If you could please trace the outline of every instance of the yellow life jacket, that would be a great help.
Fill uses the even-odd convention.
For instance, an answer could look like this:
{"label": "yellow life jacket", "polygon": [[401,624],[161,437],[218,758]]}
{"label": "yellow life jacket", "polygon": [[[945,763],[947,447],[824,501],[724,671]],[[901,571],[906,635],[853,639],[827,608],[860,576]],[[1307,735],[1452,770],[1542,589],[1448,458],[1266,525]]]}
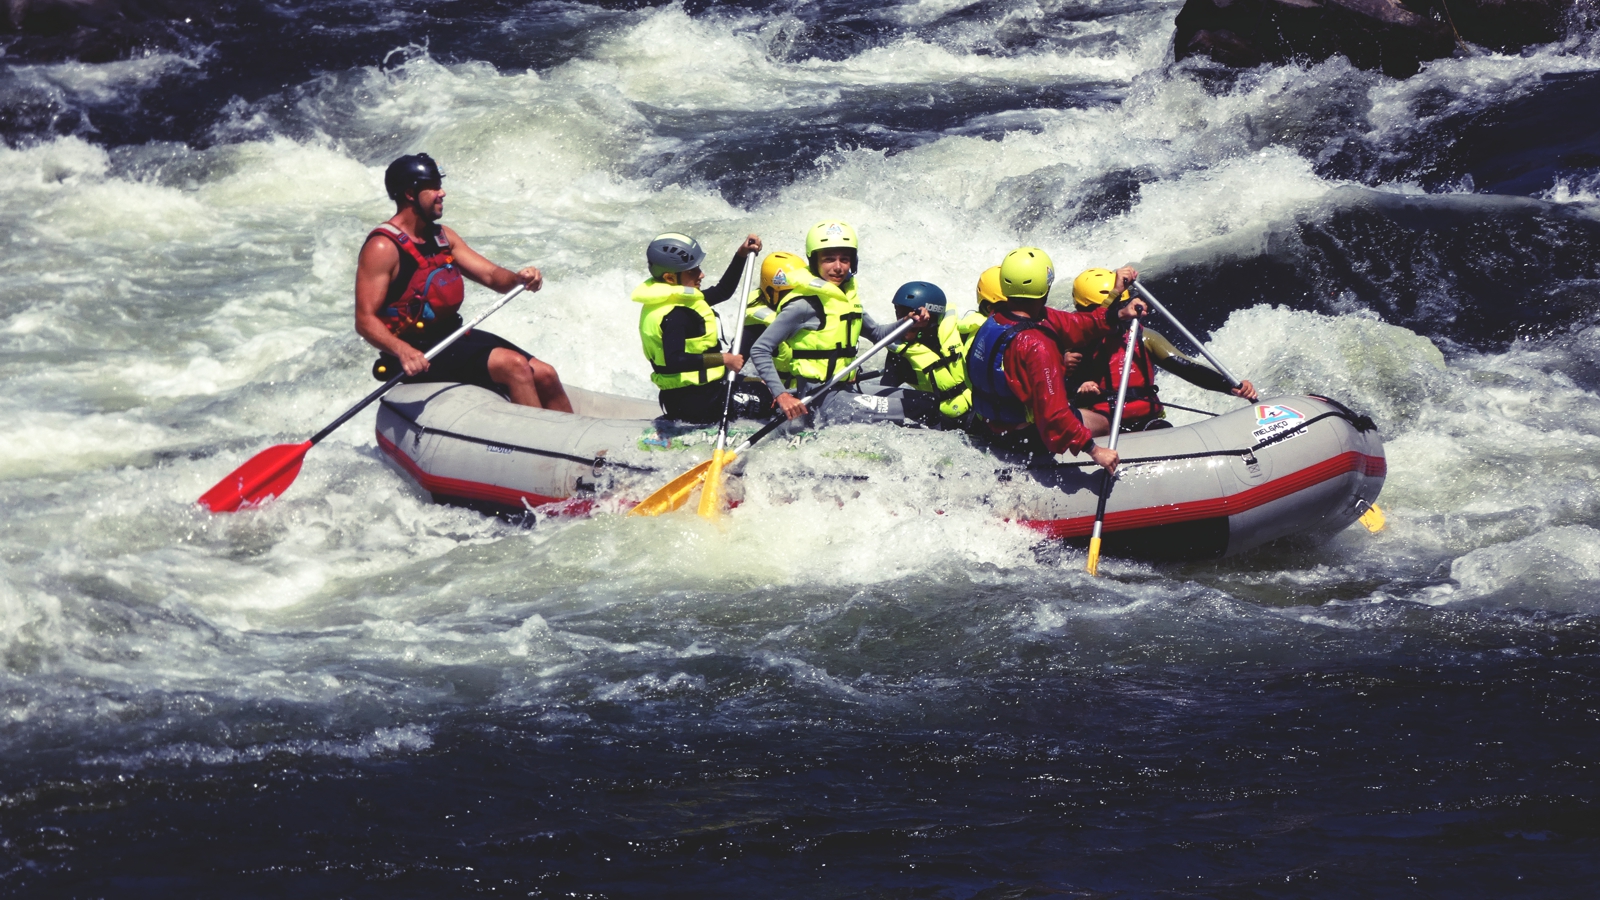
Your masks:
{"label": "yellow life jacket", "polygon": [[[763,327],[770,326],[775,319],[778,311],[791,295],[788,291],[781,295],[777,309],[766,305],[759,290],[754,292],[747,302],[745,323],[746,327],[757,326]],[[786,385],[792,380],[792,352],[790,346],[786,343],[779,346],[773,355],[772,360],[779,377]]]}
{"label": "yellow life jacket", "polygon": [[940,401],[941,414],[951,418],[957,418],[966,414],[972,404],[965,363],[970,338],[963,339],[958,316],[944,315],[938,322],[936,349],[917,339],[909,340],[892,351],[906,361],[916,374],[918,389],[936,394]]}
{"label": "yellow life jacket", "polygon": [[977,331],[989,317],[979,311],[968,311],[959,316],[956,327],[963,339],[965,347],[969,350]]}
{"label": "yellow life jacket", "polygon": [[[848,280],[842,288],[819,278],[794,286],[785,302],[808,302],[822,321],[822,328],[815,330],[803,329],[790,337],[786,344],[792,356],[792,375],[819,384],[826,381],[856,357],[856,345],[860,336],[863,314],[854,279]],[[845,381],[855,381],[854,372]]]}
{"label": "yellow life jacket", "polygon": [[[716,315],[700,291],[692,287],[667,284],[652,278],[634,290],[631,299],[642,305],[639,328],[644,354],[653,367],[652,381],[659,389],[668,390],[718,381],[724,377],[725,369],[722,365],[706,366],[703,354],[720,349]],[[678,307],[686,307],[702,317],[705,326],[703,335],[686,339],[685,352],[698,357],[698,362],[690,368],[682,369],[666,366],[661,323],[667,314]]]}

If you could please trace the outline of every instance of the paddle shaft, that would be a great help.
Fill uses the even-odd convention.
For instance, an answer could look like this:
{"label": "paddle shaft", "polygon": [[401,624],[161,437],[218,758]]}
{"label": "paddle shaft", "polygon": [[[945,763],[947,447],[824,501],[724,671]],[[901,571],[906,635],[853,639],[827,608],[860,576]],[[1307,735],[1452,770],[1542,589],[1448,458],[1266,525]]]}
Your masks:
{"label": "paddle shaft", "polygon": [[[711,464],[706,471],[702,484],[702,492],[698,512],[703,518],[714,518],[721,514],[723,498],[721,484],[722,467],[725,462],[725,451],[734,390],[739,377],[739,371],[730,369],[725,376],[727,382],[724,406],[719,424],[717,439]],[[738,283],[735,312],[739,315],[739,325],[734,330],[731,350],[737,355],[748,317],[749,279],[753,272],[754,253],[747,253],[745,264]],[[724,315],[718,323],[727,319]]]}
{"label": "paddle shaft", "polygon": [[1137,280],[1130,285],[1143,299],[1157,309],[1227,380],[1232,388],[1237,388],[1243,383],[1231,373],[1185,326]]}
{"label": "paddle shaft", "polygon": [[[403,370],[367,396],[309,439],[308,445],[314,445],[327,436],[362,410],[401,382],[408,375]],[[501,296],[499,300],[470,322],[461,327],[425,353],[425,358],[431,360],[456,341],[526,289],[526,284],[521,284]]]}
{"label": "paddle shaft", "polygon": [[[1123,415],[1132,362],[1140,338],[1141,326],[1140,319],[1134,318],[1130,324],[1118,390],[1109,437],[1108,449],[1115,451],[1118,442],[1121,420]],[[1105,470],[1097,504],[1097,510],[1091,537],[1091,548],[1088,566],[1089,574],[1096,574],[1099,548],[1106,508],[1113,481],[1113,473]]]}
{"label": "paddle shaft", "polygon": [[[746,255],[746,263],[741,275],[735,297],[738,303],[739,324],[734,331],[731,353],[739,354],[748,321],[748,310],[751,277],[754,271],[755,252]],[[724,408],[720,422],[716,451],[720,452],[725,449],[733,394],[739,378],[739,372],[730,370],[727,374],[727,385]]]}
{"label": "paddle shaft", "polygon": [[[863,353],[859,354],[854,361],[827,381],[823,386],[800,401],[808,407],[822,397],[848,375],[855,371],[867,361],[894,341],[912,326],[913,320],[908,317],[903,320],[887,335]],[[747,450],[756,443],[789,420],[779,417],[770,422],[726,455],[729,459]]]}

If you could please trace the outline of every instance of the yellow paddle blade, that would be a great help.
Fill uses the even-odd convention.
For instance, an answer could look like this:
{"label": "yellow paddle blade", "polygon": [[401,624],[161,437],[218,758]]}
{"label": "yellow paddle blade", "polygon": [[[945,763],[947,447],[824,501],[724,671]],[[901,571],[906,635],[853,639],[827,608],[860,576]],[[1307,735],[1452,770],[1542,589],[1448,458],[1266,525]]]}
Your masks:
{"label": "yellow paddle blade", "polygon": [[1092,576],[1097,576],[1098,562],[1100,555],[1101,538],[1097,537],[1092,537],[1089,546],[1087,565],[1087,572]]}
{"label": "yellow paddle blade", "polygon": [[684,473],[647,497],[632,509],[628,515],[655,516],[681,508],[705,476],[713,461],[707,460]]}
{"label": "yellow paddle blade", "polygon": [[1359,521],[1369,532],[1375,534],[1383,530],[1386,526],[1386,515],[1377,504],[1371,504],[1367,510],[1360,516]]}
{"label": "yellow paddle blade", "polygon": [[698,510],[700,517],[714,519],[721,515],[724,499],[722,493],[722,471],[726,458],[726,450],[715,450],[711,464],[706,472]]}

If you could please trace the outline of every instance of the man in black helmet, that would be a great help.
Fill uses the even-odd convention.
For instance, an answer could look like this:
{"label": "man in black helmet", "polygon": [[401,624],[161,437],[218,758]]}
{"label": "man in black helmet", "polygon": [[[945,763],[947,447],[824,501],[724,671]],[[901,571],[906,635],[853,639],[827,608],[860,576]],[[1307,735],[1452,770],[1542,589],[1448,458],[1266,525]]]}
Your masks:
{"label": "man in black helmet", "polygon": [[407,382],[464,382],[497,391],[518,404],[569,412],[573,409],[555,369],[498,336],[476,328],[429,361],[425,352],[461,327],[460,306],[464,297],[463,276],[502,294],[521,283],[536,292],[542,285],[541,271],[531,266],[515,272],[494,264],[470,248],[454,230],[439,224],[445,196],[440,170],[426,153],[396,159],[385,172],[385,188],[397,206],[393,217],[370,232],[359,256],[355,288],[355,322],[357,333],[383,353],[373,371],[380,380],[387,380],[398,370],[404,370]]}

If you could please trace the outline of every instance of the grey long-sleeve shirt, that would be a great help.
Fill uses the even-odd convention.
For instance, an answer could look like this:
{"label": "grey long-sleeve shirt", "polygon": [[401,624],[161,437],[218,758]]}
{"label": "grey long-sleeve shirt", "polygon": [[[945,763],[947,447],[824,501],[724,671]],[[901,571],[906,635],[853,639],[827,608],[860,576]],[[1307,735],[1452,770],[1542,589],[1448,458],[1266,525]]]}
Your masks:
{"label": "grey long-sleeve shirt", "polygon": [[[820,330],[824,323],[814,306],[803,297],[798,297],[786,302],[773,321],[752,347],[750,356],[758,374],[767,385],[775,398],[789,390],[783,384],[772,358],[779,346],[802,330]],[[863,313],[861,336],[875,343],[890,332],[893,326],[880,326],[870,315]]]}

